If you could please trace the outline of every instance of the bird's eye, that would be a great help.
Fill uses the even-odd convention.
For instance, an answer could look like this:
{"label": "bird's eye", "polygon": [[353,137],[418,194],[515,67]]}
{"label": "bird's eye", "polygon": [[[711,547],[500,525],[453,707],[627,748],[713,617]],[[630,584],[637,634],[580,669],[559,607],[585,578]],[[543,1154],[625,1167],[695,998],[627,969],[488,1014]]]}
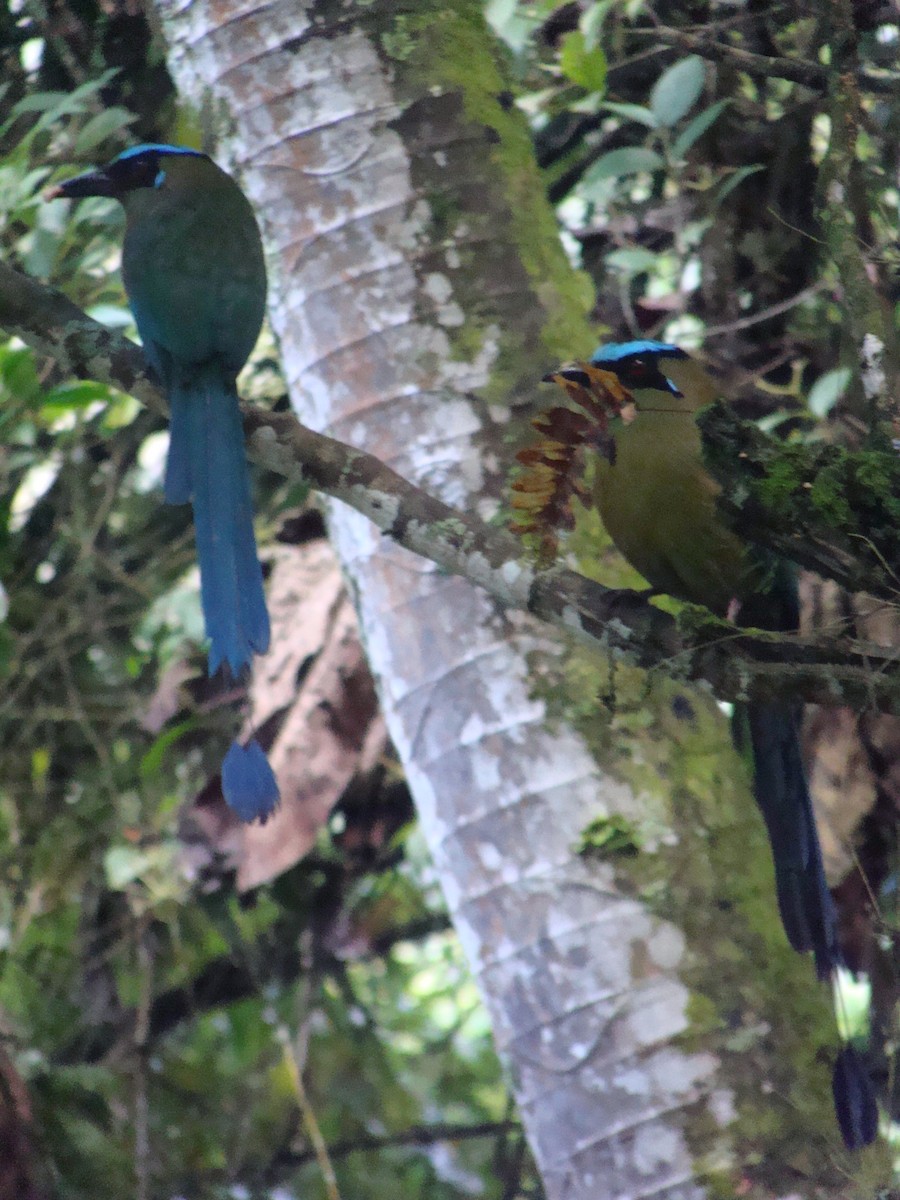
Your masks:
{"label": "bird's eye", "polygon": [[646,362],[640,359],[633,359],[628,364],[625,370],[621,374],[622,380],[627,386],[637,385],[647,381],[651,375],[651,371]]}
{"label": "bird's eye", "polygon": [[116,165],[115,175],[117,186],[122,192],[135,190],[141,188],[151,188],[158,187],[162,181],[158,177],[165,174],[159,166],[158,156],[152,154],[144,154],[122,160]]}

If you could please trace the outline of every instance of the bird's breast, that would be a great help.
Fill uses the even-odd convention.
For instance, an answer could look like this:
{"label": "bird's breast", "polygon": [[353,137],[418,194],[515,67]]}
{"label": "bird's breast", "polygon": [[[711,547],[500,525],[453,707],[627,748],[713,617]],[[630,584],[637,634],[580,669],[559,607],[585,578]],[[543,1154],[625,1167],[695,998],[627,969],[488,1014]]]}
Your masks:
{"label": "bird's breast", "polygon": [[733,599],[740,598],[756,585],[756,572],[746,547],[719,518],[716,508],[717,484],[703,467],[700,434],[692,413],[685,411],[639,411],[631,424],[616,421],[614,462],[598,459],[594,485],[595,503],[609,535],[624,557],[657,589],[724,614]]}
{"label": "bird's breast", "polygon": [[234,185],[241,204],[223,203],[220,195],[165,194],[147,189],[129,201],[123,255],[123,278],[143,341],[160,346],[177,361],[198,362],[219,358],[224,368],[236,374],[252,350],[262,322],[266,292],[265,269],[258,229],[248,203]]}

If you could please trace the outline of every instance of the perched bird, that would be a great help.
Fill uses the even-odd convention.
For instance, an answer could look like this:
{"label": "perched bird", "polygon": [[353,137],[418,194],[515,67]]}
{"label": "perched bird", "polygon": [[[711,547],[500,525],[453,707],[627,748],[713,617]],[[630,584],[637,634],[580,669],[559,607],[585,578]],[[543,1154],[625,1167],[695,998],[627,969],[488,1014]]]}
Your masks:
{"label": "perched bird", "polygon": [[[236,378],[256,343],[264,313],[267,282],[260,235],[251,206],[232,178],[203,153],[184,147],[147,143],[125,151],[100,169],[67,180],[50,191],[47,198],[112,197],[122,203],[126,216],[122,266],[125,287],[148,360],[166,390],[171,410],[170,439],[164,495],[172,505],[192,501],[211,676],[224,664],[235,676],[269,645],[270,629],[256,544]],[[222,766],[223,792],[242,820],[267,817],[279,800],[274,775],[258,742],[232,745]]]}
{"label": "perched bird", "polygon": [[[677,346],[648,340],[601,346],[591,360],[594,366],[613,373],[634,399],[632,418],[612,420],[604,453],[598,455],[593,496],[606,529],[621,552],[655,589],[706,607],[745,626],[780,631],[795,631],[800,621],[796,584],[789,565],[740,539],[724,522],[715,508],[719,486],[704,467],[700,432],[693,416],[719,396],[717,385],[696,361]],[[766,824],[773,857],[780,914],[789,941],[796,951],[813,953],[818,975],[827,979],[841,963],[834,906],[825,877],[820,846],[800,748],[797,705],[784,701],[748,704],[744,715],[754,762],[754,794]],[[835,1100],[844,1139],[851,1148],[875,1140],[878,1111],[861,1061],[849,1047],[841,1051],[834,1077]]]}

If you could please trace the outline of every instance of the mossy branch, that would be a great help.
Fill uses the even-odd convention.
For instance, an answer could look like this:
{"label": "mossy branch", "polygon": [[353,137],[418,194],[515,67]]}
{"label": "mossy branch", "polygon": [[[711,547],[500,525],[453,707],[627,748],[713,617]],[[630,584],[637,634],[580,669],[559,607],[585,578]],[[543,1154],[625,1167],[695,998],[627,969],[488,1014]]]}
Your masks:
{"label": "mossy branch", "polygon": [[[660,667],[684,680],[705,680],[722,699],[765,699],[788,694],[816,702],[900,712],[900,664],[894,651],[855,642],[785,636],[739,629],[693,609],[682,622],[650,604],[642,593],[606,588],[562,566],[540,571],[524,561],[521,542],[510,533],[487,526],[470,514],[458,512],[401,477],[373,456],[303,427],[294,416],[244,409],[249,457],[271,470],[298,479],[355,508],[399,544],[484,588],[503,606],[522,610],[573,634],[607,654],[628,659],[645,668]],[[95,379],[128,391],[155,410],[166,413],[165,398],[147,374],[140,348],[95,322],[59,293],[0,264],[0,325],[77,377]]]}
{"label": "mossy branch", "polygon": [[741,421],[727,404],[719,401],[699,414],[707,466],[723,488],[718,503],[727,521],[741,536],[767,547],[809,569],[833,579],[852,592],[864,591],[895,603],[900,602],[900,457],[890,444],[854,452],[825,442],[784,444],[768,436],[754,424]]}

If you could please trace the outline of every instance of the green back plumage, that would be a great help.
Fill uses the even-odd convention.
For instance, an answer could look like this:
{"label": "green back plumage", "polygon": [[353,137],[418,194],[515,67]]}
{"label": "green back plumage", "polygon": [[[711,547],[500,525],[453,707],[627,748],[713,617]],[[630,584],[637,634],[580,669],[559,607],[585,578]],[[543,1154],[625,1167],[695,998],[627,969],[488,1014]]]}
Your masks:
{"label": "green back plumage", "polygon": [[126,230],[123,251],[123,277],[141,334],[152,361],[163,352],[181,364],[215,359],[236,375],[254,347],[262,321],[266,291],[265,267],[259,231],[250,204],[231,178],[206,156],[182,156],[165,159],[165,187],[136,189],[122,197],[126,213]]}

